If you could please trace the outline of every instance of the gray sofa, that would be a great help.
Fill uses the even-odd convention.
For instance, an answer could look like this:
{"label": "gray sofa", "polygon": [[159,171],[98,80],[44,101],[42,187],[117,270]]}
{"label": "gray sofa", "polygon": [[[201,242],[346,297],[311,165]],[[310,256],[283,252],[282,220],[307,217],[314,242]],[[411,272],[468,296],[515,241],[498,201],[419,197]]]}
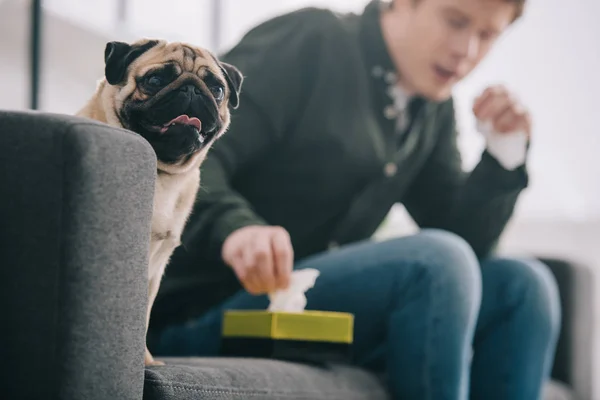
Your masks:
{"label": "gray sofa", "polygon": [[[384,387],[378,377],[360,369],[338,365],[325,368],[268,360],[232,359],[167,359],[167,366],[144,368],[144,313],[146,302],[145,270],[153,192],[155,161],[151,148],[133,133],[78,118],[37,112],[0,112],[0,222],[1,263],[0,272],[0,304],[3,309],[0,327],[0,399],[78,400],[289,399],[387,399]],[[548,260],[561,286],[564,320],[558,353],[545,399],[568,399],[591,400],[592,281],[589,270],[583,266],[558,260]]]}

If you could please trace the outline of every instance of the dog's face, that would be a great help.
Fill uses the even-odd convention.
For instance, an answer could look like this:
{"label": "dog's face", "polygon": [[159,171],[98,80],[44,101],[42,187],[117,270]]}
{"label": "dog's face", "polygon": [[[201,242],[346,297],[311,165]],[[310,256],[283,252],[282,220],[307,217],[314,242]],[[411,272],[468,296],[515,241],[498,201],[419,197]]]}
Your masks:
{"label": "dog's face", "polygon": [[155,40],[145,40],[131,44],[116,42],[108,43],[105,50],[105,78],[110,87],[109,101],[114,101],[113,108],[119,122],[124,128],[134,131],[146,139],[155,150],[159,164],[159,169],[174,173],[186,169],[206,153],[211,144],[228,128],[230,120],[229,107],[236,108],[243,77],[234,66],[221,62],[208,50],[181,43],[171,43]]}

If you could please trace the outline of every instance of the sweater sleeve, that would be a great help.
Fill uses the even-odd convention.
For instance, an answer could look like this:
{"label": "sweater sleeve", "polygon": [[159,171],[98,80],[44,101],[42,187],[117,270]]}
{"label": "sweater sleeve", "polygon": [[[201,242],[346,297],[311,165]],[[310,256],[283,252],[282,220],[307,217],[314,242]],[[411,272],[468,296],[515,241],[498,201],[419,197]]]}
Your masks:
{"label": "sweater sleeve", "polygon": [[486,149],[482,155],[481,160],[471,172],[463,171],[461,158],[457,143],[457,133],[454,107],[452,99],[441,107],[438,121],[439,131],[438,141],[424,168],[416,178],[404,202],[406,209],[421,228],[437,228],[454,232],[466,240],[474,250],[478,257],[484,257],[492,251],[511,217],[520,194],[528,184],[528,175],[525,164],[511,170],[505,169]]}
{"label": "sweater sleeve", "polygon": [[269,223],[254,212],[251,204],[230,185],[237,173],[246,170],[283,140],[308,94],[311,79],[307,79],[314,70],[315,53],[318,49],[318,30],[312,29],[310,16],[288,14],[268,21],[251,30],[238,44],[220,59],[237,67],[244,76],[238,109],[232,110],[230,127],[226,133],[214,143],[201,167],[201,183],[193,210],[182,237],[182,244],[187,250],[202,249],[203,256],[216,260],[221,260],[221,248],[226,238],[235,230],[250,225],[265,225]]}

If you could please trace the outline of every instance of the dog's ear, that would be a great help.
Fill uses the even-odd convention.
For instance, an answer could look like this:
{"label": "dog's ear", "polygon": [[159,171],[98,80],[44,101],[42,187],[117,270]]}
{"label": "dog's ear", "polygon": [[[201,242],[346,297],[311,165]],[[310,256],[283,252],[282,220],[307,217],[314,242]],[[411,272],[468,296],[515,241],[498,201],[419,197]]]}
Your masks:
{"label": "dog's ear", "polygon": [[241,72],[234,66],[230,64],[223,62],[219,62],[220,66],[223,73],[226,79],[230,92],[229,104],[235,109],[239,106],[239,96],[243,80],[243,76]]}
{"label": "dog's ear", "polygon": [[153,40],[140,44],[131,45],[123,42],[114,41],[107,43],[104,54],[105,64],[105,76],[109,84],[114,85],[122,82],[125,77],[127,69],[132,62],[144,53],[156,45],[159,41]]}

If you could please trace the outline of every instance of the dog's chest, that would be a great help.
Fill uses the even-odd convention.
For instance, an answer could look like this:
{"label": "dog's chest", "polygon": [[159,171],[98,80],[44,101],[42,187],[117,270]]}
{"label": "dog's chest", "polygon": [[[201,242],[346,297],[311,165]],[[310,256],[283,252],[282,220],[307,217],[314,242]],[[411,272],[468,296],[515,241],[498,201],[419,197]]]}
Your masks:
{"label": "dog's chest", "polygon": [[152,225],[150,257],[150,275],[153,275],[157,269],[163,268],[174,249],[180,244],[181,235],[191,211],[200,180],[194,176],[176,179],[170,178],[162,178],[159,176],[156,184],[154,200],[154,208],[153,212]]}

